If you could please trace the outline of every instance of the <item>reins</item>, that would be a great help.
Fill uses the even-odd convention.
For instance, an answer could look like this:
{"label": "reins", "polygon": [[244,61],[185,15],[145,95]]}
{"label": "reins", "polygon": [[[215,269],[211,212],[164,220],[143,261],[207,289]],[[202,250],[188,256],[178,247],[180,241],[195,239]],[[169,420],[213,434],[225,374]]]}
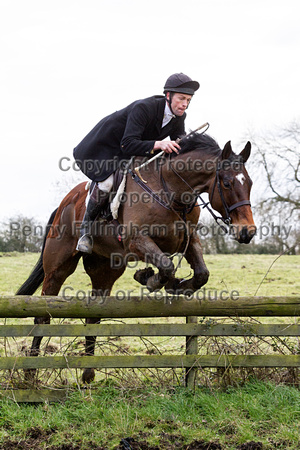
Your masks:
{"label": "reins", "polygon": [[[231,223],[230,212],[239,207],[246,205],[251,205],[250,200],[244,200],[237,202],[230,206],[226,202],[220,180],[221,161],[218,159],[215,177],[210,197],[210,201],[206,202],[204,200],[200,193],[195,190],[176,170],[172,165],[171,159],[169,162],[169,166],[174,174],[189,188],[194,197],[194,201],[188,205],[181,203],[172,198],[166,182],[162,174],[161,165],[160,168],[160,180],[165,193],[169,199],[168,203],[161,198],[149,187],[141,179],[130,167],[128,171],[134,181],[158,203],[166,209],[175,213],[184,224],[185,226],[185,238],[186,244],[181,258],[182,259],[186,252],[190,239],[188,232],[186,221],[186,215],[190,213],[195,207],[199,207],[206,208],[223,232],[227,233],[229,232],[228,227]],[[216,215],[210,206],[215,192],[216,187],[217,187],[226,216],[225,218],[221,216]],[[197,205],[196,205],[198,197],[202,203]],[[180,260],[175,270],[176,272],[181,260]],[[226,226],[226,227],[219,222],[222,221]],[[171,205],[173,201],[175,207]]]}
{"label": "reins", "polygon": [[167,203],[156,194],[151,188],[147,186],[135,172],[130,168],[128,168],[128,172],[131,176],[133,180],[159,204],[163,207],[168,210],[172,210],[172,209],[169,204],[170,203]]}
{"label": "reins", "polygon": [[[175,175],[181,179],[191,191],[195,196],[197,202],[197,198],[201,199],[202,204],[196,205],[199,207],[206,208],[216,222],[225,233],[228,233],[228,229],[218,222],[221,220],[222,221],[227,225],[229,225],[231,220],[229,216],[229,222],[227,216],[225,220],[222,216],[217,216],[209,205],[212,203],[210,201],[206,202],[204,200],[202,196],[190,186],[188,182],[174,169],[170,163],[170,165],[171,169]],[[225,208],[226,213],[227,213],[226,204],[221,187],[219,178],[218,169],[217,169],[212,192],[212,197],[214,192],[215,186],[217,183],[218,187],[220,193],[221,191],[221,199]]]}
{"label": "reins", "polygon": [[[179,220],[184,222],[185,228],[185,239],[186,243],[185,248],[182,254],[184,255],[187,249],[189,242],[190,236],[189,238],[186,222],[186,215],[190,213],[195,206],[197,201],[197,197],[195,197],[195,201],[190,205],[186,205],[182,204],[171,198],[171,194],[161,172],[161,166],[160,169],[160,179],[164,192],[169,198],[168,204],[161,198],[146,184],[142,180],[130,167],[128,171],[134,181],[146,192],[159,204],[166,209],[173,212],[179,219]],[[178,205],[173,208],[172,202]]]}
{"label": "reins", "polygon": [[[160,179],[164,192],[169,198],[169,202],[167,203],[154,192],[141,178],[141,177],[130,168],[129,167],[128,172],[131,176],[134,181],[146,192],[159,204],[166,209],[173,212],[184,224],[185,229],[184,234],[185,247],[183,251],[184,252],[180,252],[182,256],[179,261],[176,268],[174,270],[176,272],[185,254],[189,244],[190,238],[187,227],[186,220],[186,215],[192,211],[196,204],[197,200],[197,195],[194,201],[191,205],[185,205],[178,202],[174,199],[172,201],[171,195],[166,182],[162,175],[161,166],[160,167]],[[173,208],[172,202],[178,205]],[[171,260],[174,255],[169,257]],[[178,174],[179,178],[181,176]]]}
{"label": "reins", "polygon": [[[235,209],[241,206],[247,205],[251,206],[250,200],[245,200],[237,202],[230,206],[227,205],[221,184],[220,178],[221,162],[218,161],[212,190],[210,196],[211,200],[206,203],[200,193],[194,190],[190,185],[176,170],[169,160],[169,166],[173,172],[189,189],[196,199],[189,205],[185,205],[171,198],[168,203],[163,200],[134,173],[132,169],[128,169],[129,174],[132,176],[133,180],[157,202],[166,209],[172,211],[186,223],[186,215],[192,211],[194,207],[199,207],[206,208],[216,222],[225,233],[228,233],[228,228],[219,223],[222,221],[225,225],[229,226],[231,222],[230,213]],[[218,190],[224,210],[227,217],[217,216],[210,206],[214,195],[216,186]],[[170,192],[160,170],[160,179],[165,193],[170,197]],[[201,200],[201,204],[197,205],[196,206],[197,198]],[[172,202],[178,205],[173,208]],[[180,217],[178,213],[181,213],[184,217]]]}

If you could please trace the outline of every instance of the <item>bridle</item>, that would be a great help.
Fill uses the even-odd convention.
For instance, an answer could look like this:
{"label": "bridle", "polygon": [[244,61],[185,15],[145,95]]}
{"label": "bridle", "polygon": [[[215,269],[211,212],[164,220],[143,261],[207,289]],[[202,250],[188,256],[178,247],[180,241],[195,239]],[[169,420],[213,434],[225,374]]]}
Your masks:
{"label": "bridle", "polygon": [[222,220],[226,225],[230,225],[231,221],[230,214],[230,212],[237,208],[241,206],[248,205],[252,206],[250,200],[243,200],[239,202],[237,202],[230,206],[228,206],[226,201],[225,199],[220,180],[220,175],[221,165],[220,161],[218,161],[217,166],[216,173],[212,190],[211,194],[210,198],[211,196],[210,205],[212,202],[213,197],[215,190],[216,185],[222,202],[222,205],[225,211],[226,216],[224,219],[221,215],[221,217],[216,217],[215,219],[218,223],[218,220]]}
{"label": "bridle", "polygon": [[[189,239],[186,221],[186,216],[196,207],[206,208],[219,226],[225,233],[229,232],[228,228],[221,224],[221,220],[225,225],[229,226],[231,222],[230,212],[239,207],[245,205],[251,205],[250,200],[244,200],[236,203],[230,206],[228,206],[224,196],[220,180],[220,172],[221,166],[220,161],[218,161],[211,196],[211,200],[207,202],[204,201],[199,192],[196,191],[176,170],[172,165],[170,159],[169,166],[173,172],[191,191],[194,196],[194,201],[187,205],[183,205],[173,199],[173,203],[175,204],[175,209],[172,205],[172,201],[167,203],[164,201],[148,187],[142,179],[130,168],[128,168],[128,172],[134,181],[157,202],[166,209],[172,211],[182,220],[185,225],[185,247],[181,257],[181,260],[185,254],[189,244]],[[210,206],[215,190],[216,185],[226,214],[226,218],[216,215]],[[162,185],[164,187],[164,191],[167,195],[171,194],[162,175],[161,166],[160,167],[160,177]],[[199,197],[201,201],[201,204],[197,204],[197,200]],[[175,270],[176,271],[180,264],[180,260]]]}
{"label": "bridle", "polygon": [[[174,168],[170,163],[170,167],[174,174],[180,178],[189,188],[195,196],[195,197],[200,199],[202,203],[198,206],[207,209],[212,216],[216,222],[225,233],[228,233],[228,229],[221,224],[220,223],[221,220],[225,225],[229,226],[231,222],[230,212],[242,206],[247,205],[251,205],[250,200],[244,200],[237,202],[230,206],[227,205],[222,188],[220,178],[221,163],[219,159],[217,164],[216,173],[210,197],[210,201],[206,202],[204,200],[199,193],[192,188],[189,184]],[[225,218],[221,216],[217,216],[209,205],[211,205],[212,201],[215,191],[216,185],[217,187],[226,216]],[[195,206],[196,200],[194,204]]]}
{"label": "bridle", "polygon": [[[220,179],[221,161],[218,159],[215,177],[210,197],[210,201],[205,202],[203,198],[176,170],[173,166],[170,159],[169,166],[173,172],[190,190],[194,197],[194,201],[187,205],[183,205],[173,199],[173,203],[175,203],[175,208],[171,206],[172,201],[167,203],[161,199],[158,195],[153,192],[151,188],[147,186],[135,172],[130,168],[128,168],[128,173],[132,176],[133,180],[157,202],[166,209],[170,210],[177,214],[181,211],[183,220],[185,221],[186,215],[191,212],[194,207],[199,207],[206,208],[216,222],[225,233],[229,232],[227,227],[224,226],[219,222],[223,222],[226,226],[230,226],[231,222],[230,213],[237,208],[246,205],[251,205],[250,200],[243,200],[232,205],[228,206],[223,193]],[[226,217],[218,216],[215,214],[211,207],[212,201],[216,188],[217,187],[225,213]],[[160,176],[162,185],[166,194],[170,194],[167,184],[163,178],[160,166]],[[201,200],[202,204],[197,204],[197,198]]]}

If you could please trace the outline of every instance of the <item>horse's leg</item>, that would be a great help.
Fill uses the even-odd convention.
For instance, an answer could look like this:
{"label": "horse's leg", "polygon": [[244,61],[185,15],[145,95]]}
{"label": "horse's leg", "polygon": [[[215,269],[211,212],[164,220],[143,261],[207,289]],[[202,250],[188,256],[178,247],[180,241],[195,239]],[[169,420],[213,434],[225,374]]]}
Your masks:
{"label": "horse's leg", "polygon": [[145,267],[147,268],[137,270],[134,275],[134,279],[141,284],[146,286],[148,281],[150,277],[151,277],[156,274],[155,273],[152,267]]}
{"label": "horse's leg", "polygon": [[147,288],[152,292],[161,289],[174,275],[174,266],[170,258],[165,255],[157,245],[149,236],[144,236],[138,235],[133,237],[131,241],[129,246],[129,250],[137,255],[139,259],[147,263],[149,263],[155,266],[159,269],[158,273],[149,277],[147,280]]}
{"label": "horse's leg", "polygon": [[[76,268],[81,255],[78,252],[75,256],[71,257],[52,272],[45,275],[42,290],[42,295],[50,295],[57,296],[59,292],[62,285],[68,276],[69,276],[74,272]],[[36,356],[39,354],[39,350],[42,339],[42,337],[37,337],[37,336],[33,338],[30,354],[32,356]],[[50,324],[50,317],[37,317],[33,320],[35,324]]]}
{"label": "horse's leg", "polygon": [[174,293],[178,295],[183,294],[189,295],[201,288],[205,284],[207,283],[209,276],[209,272],[205,264],[203,257],[203,253],[201,243],[199,238],[195,230],[191,235],[189,244],[185,254],[185,258],[190,265],[194,272],[193,278],[186,280],[173,278],[165,287],[168,293]]}
{"label": "horse's leg", "polygon": [[[60,289],[66,278],[74,272],[76,268],[81,255],[77,253],[75,256],[71,257],[57,268],[45,276],[42,289],[42,295],[51,295],[55,296],[58,295]],[[43,338],[42,336],[34,336],[29,354],[31,356],[39,356],[41,342]],[[36,369],[28,369],[24,370],[25,376],[25,380],[32,382],[36,372]],[[47,317],[36,317],[34,320],[34,324],[50,324],[50,319],[47,315]]]}
{"label": "horse's leg", "polygon": [[[42,295],[50,295],[57,296],[62,285],[68,276],[74,272],[81,256],[75,249],[77,239],[73,232],[73,225],[75,218],[75,204],[70,202],[61,212],[57,229],[61,230],[61,235],[57,236],[49,234],[46,241],[43,256],[43,268],[45,274],[42,289]],[[34,337],[30,351],[30,355],[34,356],[38,355],[42,337]],[[34,320],[34,324],[46,324],[50,323],[50,317],[39,317]]]}
{"label": "horse's leg", "polygon": [[[99,298],[104,299],[110,295],[112,287],[115,282],[123,273],[125,269],[125,265],[119,268],[112,268],[110,260],[102,258],[93,253],[93,254],[84,256],[83,259],[84,266],[87,273],[90,277],[92,282],[93,296],[99,295]],[[89,356],[93,356],[95,351],[96,336],[86,336],[85,341],[85,354]],[[86,368],[83,373],[82,380],[85,383],[89,383],[93,381],[95,376],[95,372],[93,368]],[[87,318],[85,323],[89,324],[100,323],[100,318],[96,318]]]}

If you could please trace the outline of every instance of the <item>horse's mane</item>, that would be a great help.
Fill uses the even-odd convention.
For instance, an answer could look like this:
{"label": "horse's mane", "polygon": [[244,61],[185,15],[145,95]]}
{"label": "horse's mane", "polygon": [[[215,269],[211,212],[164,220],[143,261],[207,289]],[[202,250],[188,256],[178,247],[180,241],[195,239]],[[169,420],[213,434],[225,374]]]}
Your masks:
{"label": "horse's mane", "polygon": [[197,132],[187,137],[183,137],[180,143],[181,151],[180,149],[180,154],[186,153],[192,150],[198,149],[214,156],[218,156],[220,154],[221,150],[217,142],[210,136],[206,134],[202,134]]}

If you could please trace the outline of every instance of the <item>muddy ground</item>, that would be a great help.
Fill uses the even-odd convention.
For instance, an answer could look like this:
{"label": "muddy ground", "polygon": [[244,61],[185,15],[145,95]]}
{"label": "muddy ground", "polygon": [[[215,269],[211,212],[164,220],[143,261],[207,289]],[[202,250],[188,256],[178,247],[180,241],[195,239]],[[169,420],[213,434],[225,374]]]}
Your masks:
{"label": "muddy ground", "polygon": [[[205,442],[201,440],[196,440],[188,444],[183,444],[183,438],[179,435],[171,435],[164,432],[161,436],[161,441],[160,446],[152,446],[148,444],[144,436],[141,435],[140,438],[134,438],[128,437],[121,439],[119,445],[114,448],[114,450],[226,450],[226,447],[217,442]],[[27,432],[26,439],[15,441],[8,440],[0,445],[0,450],[8,450],[12,449],[23,450],[42,450],[46,448],[49,450],[81,450],[82,447],[78,443],[72,444],[63,443],[58,446],[46,445],[52,434],[56,432],[55,430],[46,431],[38,428],[32,428]],[[260,442],[248,442],[236,447],[236,450],[263,450],[263,444]],[[108,450],[107,447],[98,446],[91,442],[89,449],[94,450]],[[283,448],[280,444],[279,448]]]}

